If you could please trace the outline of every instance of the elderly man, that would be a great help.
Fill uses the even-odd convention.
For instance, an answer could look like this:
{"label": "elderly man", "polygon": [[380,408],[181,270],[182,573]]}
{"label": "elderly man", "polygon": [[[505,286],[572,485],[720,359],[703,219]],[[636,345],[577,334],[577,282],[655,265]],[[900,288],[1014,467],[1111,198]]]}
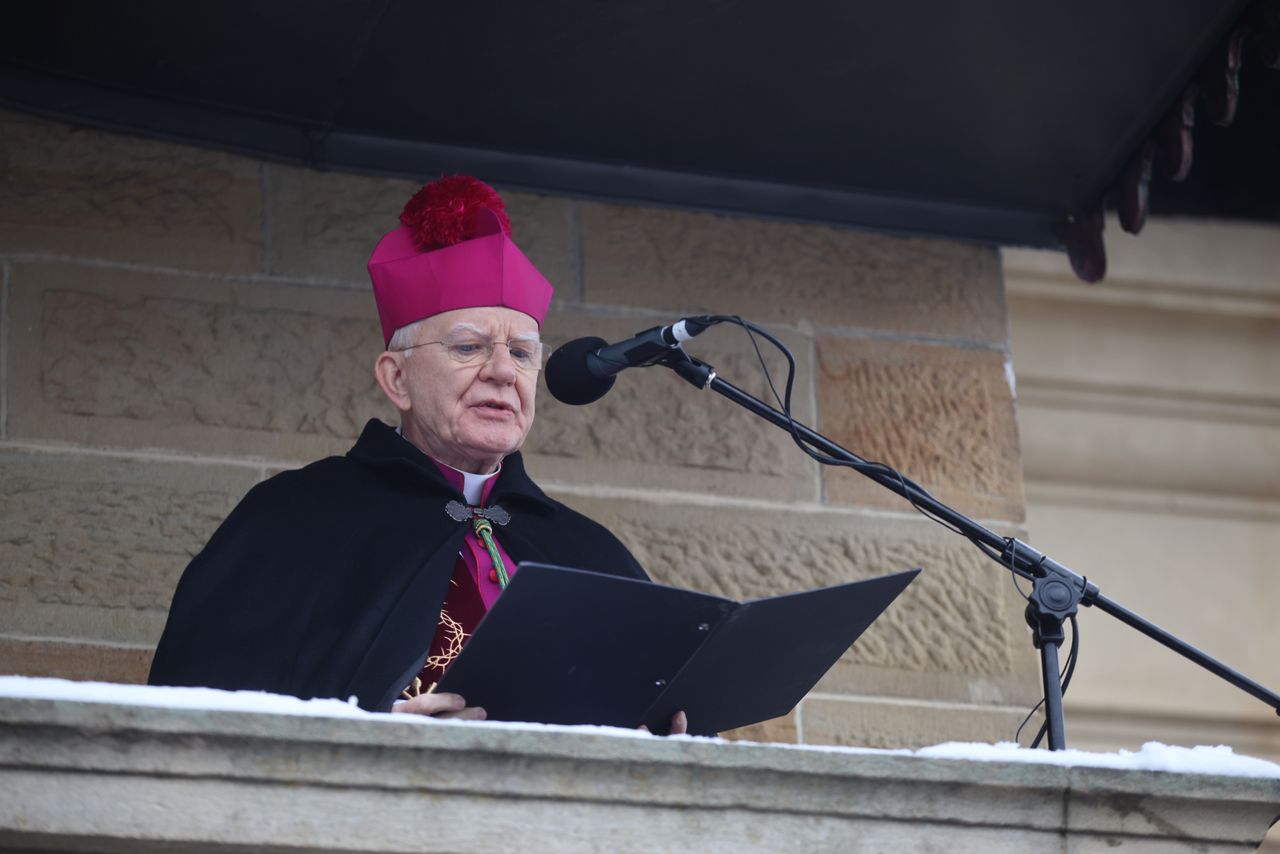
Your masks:
{"label": "elderly man", "polygon": [[[456,175],[427,185],[406,205],[400,227],[382,238],[369,263],[386,349],[375,361],[375,380],[401,415],[399,430],[371,419],[349,453],[275,476],[252,489],[187,568],[177,589],[148,681],[154,684],[265,690],[305,697],[356,697],[363,708],[479,719],[485,710],[466,706],[463,697],[430,691],[523,560],[538,560],[632,578],[647,577],[625,547],[604,528],[546,496],[526,475],[519,451],[534,421],[537,378],[543,360],[539,331],[550,301],[552,288],[512,241],[501,198],[477,180]],[[684,731],[684,715],[677,715],[672,731]]]}

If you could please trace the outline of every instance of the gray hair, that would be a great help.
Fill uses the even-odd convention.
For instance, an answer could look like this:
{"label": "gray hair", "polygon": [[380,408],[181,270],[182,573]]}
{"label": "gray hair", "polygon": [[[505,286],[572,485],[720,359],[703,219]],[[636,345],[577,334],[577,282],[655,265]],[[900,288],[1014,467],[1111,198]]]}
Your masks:
{"label": "gray hair", "polygon": [[419,331],[427,318],[423,318],[396,329],[387,345],[387,350],[401,350],[406,359],[415,351],[409,349],[413,344]]}

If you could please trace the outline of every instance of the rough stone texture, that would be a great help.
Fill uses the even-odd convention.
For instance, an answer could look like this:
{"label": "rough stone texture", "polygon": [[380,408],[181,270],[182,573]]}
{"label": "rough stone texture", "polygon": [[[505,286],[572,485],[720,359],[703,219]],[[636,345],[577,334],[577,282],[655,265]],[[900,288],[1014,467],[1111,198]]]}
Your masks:
{"label": "rough stone texture", "polygon": [[[582,407],[559,404],[544,387],[539,392],[537,420],[526,444],[530,470],[544,480],[568,483],[599,484],[813,501],[818,494],[816,466],[797,449],[789,435],[713,393],[696,389],[664,367],[620,373],[613,389],[598,402]],[[755,352],[744,333],[720,326],[687,345],[690,352],[712,364],[728,380],[763,398],[769,394]],[[599,317],[561,309],[546,320],[546,342],[550,348],[580,336],[595,335],[617,341],[656,323],[650,319]],[[795,336],[783,338],[796,354],[801,378],[811,373],[807,343]],[[793,403],[795,418],[811,423],[813,409],[805,386],[801,385]],[[785,376],[782,360],[766,354],[779,390]]]}
{"label": "rough stone texture", "polygon": [[[805,744],[821,744],[889,749],[921,747],[950,741],[995,743],[1013,741],[1019,725],[1030,709],[1031,703],[1025,708],[960,706],[941,704],[912,704],[854,699],[834,699],[810,697],[803,702],[804,739]],[[1029,744],[1042,720],[1038,717],[1023,729],[1022,744]]]}
{"label": "rough stone texture", "polygon": [[237,712],[4,699],[0,709],[0,847],[87,850],[510,851],[515,838],[522,850],[565,852],[693,850],[711,852],[806,850],[816,852],[938,851],[995,854],[1032,851],[1242,851],[1257,845],[1280,804],[1280,780],[940,759],[872,752],[850,753],[591,732],[387,720],[305,718]]}
{"label": "rough stone texture", "polygon": [[52,640],[18,639],[0,637],[0,673],[27,676],[46,676],[82,681],[95,681],[117,683],[145,683],[154,653],[150,647],[135,647]]}
{"label": "rough stone texture", "polygon": [[[368,287],[367,261],[381,236],[399,225],[399,213],[422,182],[330,173],[273,165],[268,167],[270,242],[269,271],[278,275],[348,281],[360,287]],[[570,203],[563,199],[506,191],[501,191],[513,224],[513,239],[561,294],[576,293],[576,263],[571,247],[568,208]]]}
{"label": "rough stone texture", "polygon": [[220,272],[261,272],[263,262],[261,181],[257,162],[221,152],[72,127],[0,110],[0,252],[44,253]]}
{"label": "rough stone texture", "polygon": [[1006,336],[1004,302],[999,257],[994,249],[936,240],[890,237],[854,231],[703,214],[599,204],[582,205],[583,244],[587,302],[634,305],[680,312],[735,313],[760,323],[809,323],[958,338],[1003,344]]}
{"label": "rough stone texture", "polygon": [[[918,567],[925,570],[843,658],[821,690],[862,691],[861,676],[865,672],[878,688],[934,699],[974,702],[1021,704],[1035,696],[1036,658],[1025,638],[1021,601],[1005,572],[959,538],[924,520],[874,518],[856,514],[755,510],[598,499],[558,494],[558,498],[606,524],[628,545],[655,580],[740,600],[797,591]],[[934,687],[925,674],[952,675]],[[982,696],[974,697],[970,683],[984,685]],[[895,680],[885,674],[917,674]]]}
{"label": "rough stone texture", "polygon": [[[943,502],[970,516],[1018,522],[1024,515],[1018,435],[1004,354],[997,351],[825,336],[818,340],[819,383],[818,390],[823,433],[866,459],[887,463],[924,486]],[[902,508],[906,502],[859,474],[831,469],[823,471],[827,498],[844,503]]]}
{"label": "rough stone texture", "polygon": [[10,631],[22,636],[75,638],[126,643],[152,643],[157,639],[178,575],[256,478],[256,470],[242,468],[123,460],[97,456],[0,452],[0,622]]}
{"label": "rough stone texture", "polygon": [[204,454],[239,454],[305,460],[345,450],[367,418],[392,411],[373,381],[372,364],[381,347],[368,295],[315,287],[210,282],[178,276],[98,269],[59,264],[15,265],[12,285],[11,436],[78,441],[101,445],[173,448]]}
{"label": "rough stone texture", "polygon": [[268,271],[277,275],[347,281],[354,285],[369,286],[366,266],[370,254],[380,238],[399,224],[398,217],[405,203],[420,184],[415,181],[323,172],[273,164],[265,166],[268,190],[267,211],[270,238]]}

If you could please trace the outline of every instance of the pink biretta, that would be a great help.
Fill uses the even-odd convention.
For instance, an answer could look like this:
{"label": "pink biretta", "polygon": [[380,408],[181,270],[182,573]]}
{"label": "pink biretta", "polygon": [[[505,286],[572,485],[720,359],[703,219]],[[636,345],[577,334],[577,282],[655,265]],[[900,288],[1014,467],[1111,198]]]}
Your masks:
{"label": "pink biretta", "polygon": [[407,204],[401,216],[401,226],[382,237],[367,264],[386,346],[397,329],[421,319],[455,309],[501,305],[530,315],[541,327],[554,289],[511,239],[502,199],[491,188],[470,176],[450,176],[425,185]]}

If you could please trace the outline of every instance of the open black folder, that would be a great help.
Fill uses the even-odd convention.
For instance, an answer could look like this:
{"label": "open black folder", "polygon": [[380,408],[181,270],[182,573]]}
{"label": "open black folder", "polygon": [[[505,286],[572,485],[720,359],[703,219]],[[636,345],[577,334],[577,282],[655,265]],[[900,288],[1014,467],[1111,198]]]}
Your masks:
{"label": "open black folder", "polygon": [[918,573],[917,569],[851,583],[741,603],[693,591],[561,567],[524,562],[435,690],[459,693],[497,720],[635,727],[643,723],[656,733],[667,733],[673,712],[686,710],[691,734],[711,734],[777,717],[790,711]]}

